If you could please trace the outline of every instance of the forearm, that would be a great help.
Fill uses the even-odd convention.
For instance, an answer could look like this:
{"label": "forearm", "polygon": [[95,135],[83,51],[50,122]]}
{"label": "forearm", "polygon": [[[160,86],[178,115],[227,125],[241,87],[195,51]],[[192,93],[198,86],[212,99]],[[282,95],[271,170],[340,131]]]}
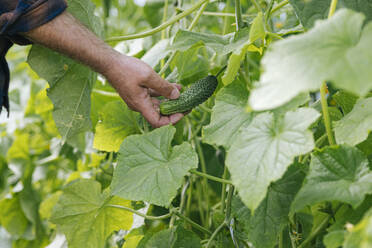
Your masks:
{"label": "forearm", "polygon": [[105,75],[111,66],[116,63],[111,63],[118,55],[116,51],[115,51],[79,22],[71,15],[66,11],[59,16],[46,24],[32,30],[24,34],[29,39],[35,43],[40,44],[44,46],[68,56],[90,67],[99,73]]}

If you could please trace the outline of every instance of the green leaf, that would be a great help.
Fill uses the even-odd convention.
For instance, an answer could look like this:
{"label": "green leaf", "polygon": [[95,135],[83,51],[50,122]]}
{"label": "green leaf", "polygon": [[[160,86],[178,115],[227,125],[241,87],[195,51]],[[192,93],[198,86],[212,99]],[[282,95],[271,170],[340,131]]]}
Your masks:
{"label": "green leaf", "polygon": [[95,10],[95,5],[89,0],[67,0],[68,8],[68,12],[70,13],[98,36],[102,37],[103,33],[103,29],[101,21],[99,17],[98,17],[94,14]]}
{"label": "green leaf", "polygon": [[[262,12],[260,11],[253,21],[253,22],[249,31],[249,39],[241,46],[234,50],[230,56],[227,64],[228,66],[222,78],[222,82],[226,85],[230,84],[234,79],[239,71],[241,62],[245,57],[247,51],[259,51],[261,54],[261,50],[252,45],[255,41],[260,40],[260,41],[264,40],[266,34],[264,25]],[[236,35],[235,40],[239,40],[240,38],[245,37],[245,33],[249,30],[248,29],[240,31]]]}
{"label": "green leaf", "polygon": [[22,236],[25,232],[27,228],[28,224],[28,221],[22,210],[19,198],[18,197],[15,197],[11,198],[5,198],[0,201],[0,225],[6,229],[8,233],[17,237],[18,237]]}
{"label": "green leaf", "polygon": [[350,225],[350,224],[354,225],[358,223],[363,217],[366,212],[371,208],[372,204],[372,195],[368,195],[365,199],[362,204],[361,204],[356,208],[354,210],[351,206],[346,204],[342,205],[334,215],[335,222],[331,223],[333,224],[326,229],[330,233],[336,231],[344,231],[347,224]]}
{"label": "green leaf", "polygon": [[119,149],[121,144],[126,137],[133,134],[140,133],[137,122],[138,116],[139,118],[139,113],[130,110],[125,103],[121,100],[117,101],[112,101],[108,103],[101,109],[100,114],[100,120],[97,124],[93,147],[96,149],[109,152],[117,152]]}
{"label": "green leaf", "polygon": [[172,61],[171,65],[172,69],[177,68],[177,82],[180,82],[185,85],[192,83],[195,81],[208,75],[209,65],[209,61],[205,57],[201,55],[201,51],[199,50],[203,47],[198,46],[194,46],[187,50],[182,52],[178,52]]}
{"label": "green leaf", "polygon": [[352,227],[350,231],[345,238],[345,240],[343,248],[367,248],[372,247],[372,209],[370,209],[365,215],[363,219],[355,226]]}
{"label": "green leaf", "polygon": [[344,115],[348,114],[353,108],[355,104],[358,99],[358,97],[348,92],[342,90],[340,91],[339,91],[335,94],[332,97],[333,100],[335,100],[336,104],[341,108]]}
{"label": "green leaf", "polygon": [[312,133],[307,129],[319,116],[318,112],[309,108],[301,108],[292,112],[288,112],[280,118],[274,118],[273,113],[263,113],[255,117],[249,126],[241,129],[241,133],[236,138],[228,152],[226,163],[230,171],[233,183],[237,187],[239,194],[243,201],[252,211],[256,209],[265,196],[270,183],[281,178],[289,166],[293,161],[294,157],[303,154],[310,152],[314,147],[314,142]]}
{"label": "green leaf", "polygon": [[345,143],[351,145],[356,145],[367,139],[368,136],[372,129],[372,98],[358,100],[355,105],[351,112],[347,114],[344,118],[334,123],[334,128],[336,140],[338,144]]}
{"label": "green leaf", "polygon": [[96,80],[93,90],[91,94],[91,100],[90,117],[92,121],[92,125],[94,128],[97,124],[99,120],[99,116],[102,109],[108,102],[119,100],[121,99],[120,97],[110,85],[104,82],[99,81],[101,80]]}
{"label": "green leaf", "polygon": [[324,241],[323,241],[326,248],[337,248],[342,247],[344,240],[345,231],[343,230],[338,230],[336,231],[330,232],[324,237]]}
{"label": "green leaf", "polygon": [[[225,55],[236,50],[239,50],[246,45],[253,42],[249,37],[248,29],[244,29],[241,31],[235,33],[231,33],[223,36],[221,35],[202,33],[193,32],[180,29],[175,36],[173,41],[169,49],[177,51],[185,51],[194,46],[204,46],[212,50],[220,55]],[[254,33],[260,35],[260,32]],[[254,37],[257,38],[257,36]]]}
{"label": "green leaf", "polygon": [[292,207],[294,211],[299,210],[306,206],[325,201],[331,201],[335,200],[348,203],[355,208],[362,203],[366,194],[372,193],[372,173],[368,166],[368,161],[363,153],[356,148],[347,146],[338,146],[336,147],[328,147],[322,150],[314,152],[311,162],[309,174],[307,176],[304,184],[296,197]]}
{"label": "green leaf", "polygon": [[57,53],[40,46],[34,45],[29,53],[28,62],[30,65],[39,75],[47,80],[50,86],[48,90],[48,96],[52,101],[54,106],[53,115],[56,125],[63,139],[72,144],[79,134],[85,133],[91,129],[90,112],[90,95],[93,83],[96,76],[90,69],[67,58],[63,57]]}
{"label": "green leaf", "polygon": [[111,197],[108,191],[101,192],[101,187],[98,182],[91,180],[77,180],[66,186],[63,190],[63,194],[61,195],[57,204],[53,210],[51,221],[58,225],[59,229],[65,234],[70,248],[81,247],[93,248],[104,247],[106,238],[114,231],[122,229],[127,231],[131,227],[133,220],[132,213],[118,208],[108,207],[109,204],[130,207],[131,203],[118,197]]}
{"label": "green leaf", "polygon": [[321,19],[326,19],[328,15],[331,0],[289,0],[290,3],[293,7],[302,24],[305,28],[311,28],[314,24],[316,20]]}
{"label": "green leaf", "polygon": [[258,40],[264,40],[264,39],[266,35],[264,23],[264,20],[262,12],[259,12],[253,21],[250,28],[249,37],[249,41],[252,43]]}
{"label": "green leaf", "polygon": [[248,98],[248,92],[244,83],[237,80],[235,82],[221,89],[217,94],[215,104],[212,111],[211,120],[208,126],[203,127],[203,141],[210,144],[215,145],[224,146],[227,150],[233,141],[237,138],[240,128],[249,124],[252,118],[252,114],[246,111],[246,102]]}
{"label": "green leaf", "polygon": [[[67,141],[71,144],[77,145],[82,134],[91,129],[90,112],[90,95],[93,83],[96,78],[96,74],[86,67],[74,61],[46,48],[34,44],[28,56],[28,62],[33,70],[41,77],[47,80],[50,86],[47,94],[52,101],[54,106],[53,116],[58,129],[63,139]],[[67,2],[69,6],[68,11],[78,19],[86,26],[100,36],[102,31],[99,20],[94,14],[94,5],[88,0],[71,0]]]}
{"label": "green leaf", "polygon": [[210,34],[200,33],[180,29],[175,36],[173,41],[169,49],[179,51],[185,51],[187,50],[196,44],[203,46],[203,45],[217,52],[223,54],[227,54],[233,50],[226,49],[232,36],[231,34],[224,36],[214,34]]}
{"label": "green leaf", "polygon": [[163,230],[153,235],[145,244],[144,248],[163,248],[167,247],[172,248],[201,248],[200,241],[201,241],[199,237],[191,231],[184,229],[181,225],[170,229]]}
{"label": "green leaf", "polygon": [[367,24],[362,31],[362,26],[364,18],[362,14],[359,14],[347,9],[338,10],[330,20],[322,21],[307,33],[291,37],[287,39],[279,41],[273,44],[262,60],[264,71],[260,79],[260,85],[252,93],[250,99],[250,104],[253,109],[258,110],[270,109],[282,105],[301,92],[307,92],[313,90],[318,90],[323,81],[330,81],[337,87],[345,89],[355,94],[364,95],[371,89],[372,83],[372,71],[369,67],[369,64],[372,59],[372,50],[369,48],[372,41],[372,23]]}
{"label": "green leaf", "polygon": [[182,184],[183,177],[187,174],[190,169],[197,168],[198,163],[198,159],[196,154],[189,143],[184,143],[178,146],[171,147],[171,142],[176,130],[171,126],[165,126],[148,133],[141,135],[133,135],[125,139],[121,146],[119,151],[118,164],[115,170],[111,186],[113,194],[131,200],[139,200],[162,206],[168,206],[176,195],[178,189]]}
{"label": "green leaf", "polygon": [[43,219],[47,219],[51,218],[53,208],[57,203],[62,193],[61,191],[57,191],[48,197],[43,200],[40,205],[39,210],[40,217]]}
{"label": "green leaf", "polygon": [[252,243],[257,248],[269,248],[273,247],[277,244],[279,235],[288,223],[288,216],[291,203],[299,189],[305,176],[298,165],[294,163],[288,170],[281,179],[271,184],[268,190],[266,196],[252,216],[250,210],[243,204],[239,198],[234,198],[232,204],[232,213],[239,222],[243,224],[248,241]]}

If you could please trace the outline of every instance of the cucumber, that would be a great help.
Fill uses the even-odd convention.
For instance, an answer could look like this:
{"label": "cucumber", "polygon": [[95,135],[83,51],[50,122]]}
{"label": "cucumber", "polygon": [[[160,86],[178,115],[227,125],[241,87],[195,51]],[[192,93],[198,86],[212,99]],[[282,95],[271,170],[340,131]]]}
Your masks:
{"label": "cucumber", "polygon": [[211,96],[212,96],[218,84],[217,77],[212,75],[211,75],[199,80],[190,86],[186,91],[182,93],[178,99],[172,100],[167,100],[161,103],[159,107],[160,107],[160,113],[163,115],[170,115],[176,113],[181,113],[189,111],[205,101]]}

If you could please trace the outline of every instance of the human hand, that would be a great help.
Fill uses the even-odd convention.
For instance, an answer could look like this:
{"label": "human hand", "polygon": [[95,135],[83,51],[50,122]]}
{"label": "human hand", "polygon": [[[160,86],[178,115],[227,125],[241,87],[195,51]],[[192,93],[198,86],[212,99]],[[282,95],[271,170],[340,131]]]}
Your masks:
{"label": "human hand", "polygon": [[149,123],[154,127],[158,127],[170,124],[175,124],[185,115],[181,113],[177,113],[169,116],[162,116],[159,112],[159,107],[160,101],[152,96],[163,96],[169,99],[175,99],[179,98],[181,86],[176,84],[172,84],[162,78],[148,65],[142,61],[136,58],[126,56],[120,54],[114,61],[111,66],[104,74],[131,110],[140,112]]}

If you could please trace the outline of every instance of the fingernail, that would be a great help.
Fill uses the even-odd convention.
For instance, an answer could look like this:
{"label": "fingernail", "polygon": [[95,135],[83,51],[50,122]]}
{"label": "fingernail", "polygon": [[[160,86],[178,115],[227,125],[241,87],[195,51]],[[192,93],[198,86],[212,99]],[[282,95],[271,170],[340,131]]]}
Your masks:
{"label": "fingernail", "polygon": [[180,93],[178,89],[176,88],[174,88],[170,96],[170,99],[177,99],[179,97]]}

